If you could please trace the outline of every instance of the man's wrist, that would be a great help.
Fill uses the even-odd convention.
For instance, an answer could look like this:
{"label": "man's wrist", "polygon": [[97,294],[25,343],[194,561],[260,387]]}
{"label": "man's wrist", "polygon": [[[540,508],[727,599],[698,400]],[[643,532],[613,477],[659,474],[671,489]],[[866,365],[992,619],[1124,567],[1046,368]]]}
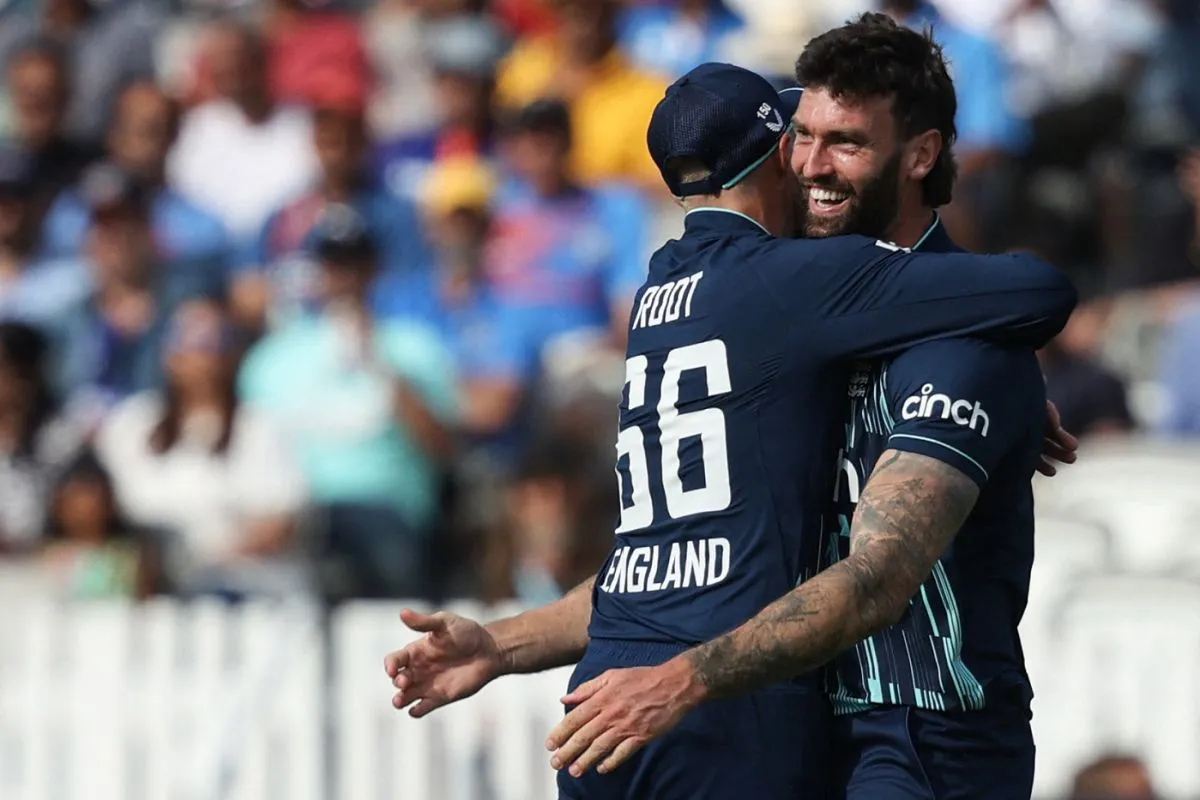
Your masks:
{"label": "man's wrist", "polygon": [[496,653],[494,678],[512,674],[516,671],[514,650],[515,645],[506,634],[511,627],[512,618],[495,621],[484,626],[485,631],[492,639],[495,646]]}
{"label": "man's wrist", "polygon": [[689,708],[693,708],[707,701],[711,695],[709,688],[705,683],[692,656],[695,650],[690,650],[662,664],[663,668],[671,674],[673,683],[678,686],[678,697],[682,704]]}

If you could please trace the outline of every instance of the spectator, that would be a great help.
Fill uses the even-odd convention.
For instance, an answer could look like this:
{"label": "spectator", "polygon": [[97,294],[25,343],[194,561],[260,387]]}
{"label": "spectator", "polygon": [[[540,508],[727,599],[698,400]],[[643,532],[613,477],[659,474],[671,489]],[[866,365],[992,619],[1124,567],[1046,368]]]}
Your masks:
{"label": "spectator", "polygon": [[484,256],[491,228],[490,206],[496,181],[490,170],[478,160],[454,159],[435,166],[427,181],[424,205],[437,255],[435,270],[418,272],[381,281],[376,293],[376,305],[383,316],[418,319],[436,329],[449,345],[458,368],[463,409],[459,425],[470,449],[485,452],[495,466],[510,465],[518,450],[522,432],[521,413],[537,371],[540,343],[531,327],[530,313],[500,302],[485,274]]}
{"label": "spectator", "polygon": [[1135,426],[1128,405],[1125,386],[1120,378],[1089,357],[1074,352],[1055,340],[1038,353],[1046,380],[1047,397],[1058,407],[1065,428],[1081,438],[1090,438],[1103,435],[1128,434]]}
{"label": "spectator", "polygon": [[620,26],[620,44],[639,67],[655,73],[670,76],[682,75],[704,62],[729,60],[723,56],[722,46],[727,37],[742,27],[741,20],[729,11],[721,0],[680,0],[676,3],[637,3],[628,5],[623,13]]}
{"label": "spectator", "polygon": [[14,112],[15,140],[34,157],[35,217],[39,222],[59,191],[77,181],[81,173],[97,154],[90,142],[81,142],[68,136],[65,131],[65,115],[70,96],[68,72],[63,54],[54,46],[44,42],[38,42],[21,48],[7,65],[7,88]]}
{"label": "spectator", "polygon": [[493,156],[495,69],[505,50],[505,42],[496,26],[484,17],[459,17],[427,24],[422,38],[434,76],[435,100],[432,124],[415,133],[400,137],[379,146],[375,157],[378,169],[388,187],[397,194],[415,199],[419,197],[425,176],[437,160],[464,156],[489,157]]}
{"label": "spectator", "polygon": [[923,0],[883,0],[883,9],[900,23],[918,29],[930,29],[953,67],[959,105],[955,119],[957,133],[954,148],[959,171],[954,203],[943,211],[944,220],[962,246],[975,250],[997,249],[1007,231],[1007,215],[1011,208],[1012,157],[1026,147],[1029,134],[1025,122],[1014,115],[1006,96],[1008,65],[999,46],[984,37],[961,28],[943,18],[932,4]]}
{"label": "spectator", "polygon": [[151,224],[149,199],[144,189],[125,172],[112,164],[100,164],[90,169],[81,185],[81,194],[90,212],[85,259],[91,278],[91,290],[72,312],[63,316],[55,330],[59,336],[61,384],[70,393],[71,408],[83,421],[105,412],[114,402],[134,393],[157,388],[161,383],[161,343],[167,321],[180,303],[195,296],[221,296],[224,292],[224,276],[219,272],[164,260],[156,249]]}
{"label": "spectator", "polygon": [[69,466],[59,480],[50,503],[50,516],[42,558],[43,566],[61,597],[74,600],[121,599],[142,599],[154,594],[160,586],[159,566],[154,548],[145,532],[136,529],[123,519],[117,508],[111,478],[93,454],[85,451]]}
{"label": "spectator", "polygon": [[234,598],[250,595],[283,596],[306,588],[306,575],[297,540],[298,526],[306,495],[303,479],[273,422],[259,411],[239,404],[234,390],[240,344],[220,307],[209,300],[194,300],[181,305],[173,315],[165,349],[166,382],[163,391],[137,394],[117,406],[96,437],[99,454],[113,476],[121,508],[135,523],[165,531],[170,537],[168,573],[177,589],[187,594],[214,593]]}
{"label": "spectator", "polygon": [[610,180],[632,180],[658,191],[662,181],[645,145],[645,134],[651,112],[664,93],[665,81],[630,65],[616,46],[618,0],[556,0],[559,24],[558,33],[520,43],[502,65],[498,83],[498,98],[504,107],[517,110],[541,98],[556,97],[568,102],[576,136],[571,165],[573,178],[586,184]]}
{"label": "spectator", "polygon": [[488,561],[483,568],[486,594],[493,600],[512,596],[529,605],[539,605],[556,599],[566,590],[593,575],[602,564],[611,543],[611,522],[614,512],[610,471],[598,469],[603,460],[587,441],[551,430],[536,441],[525,455],[517,477],[508,493],[509,541],[499,538],[489,546]]}
{"label": "spectator", "polygon": [[31,551],[45,528],[45,514],[54,481],[60,471],[77,453],[82,440],[80,431],[61,418],[47,375],[48,346],[45,337],[32,327],[17,323],[0,323],[0,552]]}
{"label": "spectator", "polygon": [[35,163],[30,154],[18,147],[0,146],[0,318],[21,319],[36,325],[50,325],[59,320],[66,311],[76,305],[88,290],[87,272],[78,263],[47,259],[39,255]]}
{"label": "spectator", "polygon": [[506,159],[518,180],[498,198],[494,241],[489,254],[489,275],[501,300],[536,315],[536,333],[541,342],[570,333],[593,332],[617,349],[623,350],[632,297],[645,277],[643,231],[646,212],[639,199],[613,189],[594,190],[581,187],[568,174],[568,160],[573,145],[572,128],[566,107],[558,101],[547,100],[534,103],[515,117],[506,144]]}
{"label": "spectator", "polygon": [[184,117],[178,141],[168,161],[169,181],[193,202],[216,211],[236,242],[248,242],[261,228],[269,214],[311,184],[317,173],[317,162],[312,146],[312,127],[309,115],[304,110],[275,104],[269,90],[266,47],[260,35],[252,29],[225,22],[214,29],[208,43],[216,98],[194,109]]}
{"label": "spectator", "polygon": [[1155,794],[1149,774],[1143,763],[1138,758],[1127,756],[1109,756],[1100,759],[1082,769],[1075,778],[1071,800],[1155,800]]}
{"label": "spectator", "polygon": [[[178,106],[151,82],[137,82],[125,87],[118,97],[114,119],[108,135],[108,152],[112,161],[141,183],[152,194],[152,213],[155,242],[164,258],[174,261],[201,262],[218,266],[225,265],[230,255],[228,236],[219,219],[188,200],[166,182],[166,163],[168,154],[177,136],[180,114]],[[88,226],[88,209],[78,190],[74,189],[62,193],[52,208],[43,230],[45,249],[57,254],[78,256],[83,246]]]}
{"label": "spectator", "polygon": [[316,502],[322,506],[328,526],[330,553],[351,571],[355,587],[366,596],[424,596],[429,590],[428,538],[435,524],[443,468],[448,457],[456,405],[454,372],[449,354],[433,332],[417,323],[378,320],[370,310],[369,295],[378,270],[378,252],[366,220],[351,207],[339,204],[327,207],[315,232],[316,251],[322,267],[322,307],[317,315],[294,319],[254,347],[239,378],[243,399],[279,419],[296,448]]}
{"label": "spectator", "polygon": [[314,117],[313,144],[321,169],[314,187],[289,202],[269,217],[250,252],[242,259],[241,270],[234,283],[234,303],[239,320],[252,329],[260,330],[271,315],[270,323],[279,325],[290,316],[312,307],[319,300],[318,269],[310,251],[310,234],[318,218],[331,203],[351,204],[366,221],[371,235],[380,248],[380,267],[386,272],[404,273],[428,268],[431,257],[413,203],[392,194],[371,181],[367,159],[368,142],[363,98],[349,85],[326,84],[321,88]]}
{"label": "spectator", "polygon": [[68,136],[87,142],[96,142],[102,138],[115,99],[121,86],[131,81],[153,79],[155,72],[155,39],[162,27],[163,16],[159,5],[145,0],[110,2],[86,0],[47,0],[39,4],[40,19],[31,15],[7,21],[0,36],[0,63],[8,64],[14,53],[32,41],[42,41],[68,55],[64,84],[71,87],[69,100],[64,97],[64,130]]}
{"label": "spectator", "polygon": [[339,75],[353,85],[356,95],[365,96],[371,81],[370,69],[362,39],[358,20],[346,13],[332,9],[333,3],[328,0],[272,0],[265,27],[270,56],[269,78],[272,95],[277,102],[309,105],[319,97],[321,81],[330,73]]}

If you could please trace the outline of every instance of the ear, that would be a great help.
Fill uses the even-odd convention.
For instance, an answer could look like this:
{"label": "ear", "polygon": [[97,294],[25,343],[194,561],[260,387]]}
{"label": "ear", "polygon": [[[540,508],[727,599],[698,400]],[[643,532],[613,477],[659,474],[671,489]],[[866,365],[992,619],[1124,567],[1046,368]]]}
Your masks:
{"label": "ear", "polygon": [[905,169],[907,178],[914,181],[922,181],[933,169],[942,151],[943,143],[942,137],[939,131],[932,129],[915,136],[910,140],[907,146],[908,151],[905,160]]}

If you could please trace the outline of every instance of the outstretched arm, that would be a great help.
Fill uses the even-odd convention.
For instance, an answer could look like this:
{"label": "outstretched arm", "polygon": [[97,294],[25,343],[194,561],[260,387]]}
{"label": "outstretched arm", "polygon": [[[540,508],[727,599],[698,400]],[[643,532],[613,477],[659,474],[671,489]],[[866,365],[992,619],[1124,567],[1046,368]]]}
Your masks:
{"label": "outstretched arm", "polygon": [[579,661],[588,645],[588,627],[592,610],[592,592],[596,578],[592,577],[574,588],[566,595],[553,603],[489,624],[486,628],[498,645],[504,666],[504,674],[527,674],[573,664]]}
{"label": "outstretched arm", "polygon": [[446,612],[424,615],[408,609],[401,613],[402,621],[411,629],[426,635],[385,657],[385,669],[397,691],[393,698],[394,707],[401,709],[414,704],[409,715],[419,718],[440,707],[474,695],[489,682],[505,674],[530,673],[574,663],[582,656],[588,641],[587,629],[591,612],[592,577],[555,602],[484,626],[473,620]]}
{"label": "outstretched arm", "polygon": [[851,555],[792,591],[735,630],[688,651],[658,667],[611,671],[585,684],[563,699],[567,705],[578,704],[549,736],[548,748],[555,751],[551,765],[579,775],[599,762],[601,773],[613,769],[647,742],[673,727],[691,708],[708,699],[733,695],[801,674],[823,664],[848,647],[899,619],[973,508],[980,487],[957,468],[922,454],[889,450],[883,454],[860,498],[851,530]]}

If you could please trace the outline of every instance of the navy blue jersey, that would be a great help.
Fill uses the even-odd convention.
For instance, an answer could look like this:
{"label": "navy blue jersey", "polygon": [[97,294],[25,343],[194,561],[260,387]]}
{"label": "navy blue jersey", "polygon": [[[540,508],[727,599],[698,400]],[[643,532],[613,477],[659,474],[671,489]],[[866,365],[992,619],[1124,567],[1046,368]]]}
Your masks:
{"label": "navy blue jersey", "polygon": [[1057,271],[1030,257],[911,253],[861,236],[802,241],[772,238],[750,218],[713,208],[689,212],[683,237],[668,243],[651,258],[647,282],[637,293],[630,321],[626,382],[621,403],[616,469],[622,506],[614,549],[597,577],[589,635],[594,639],[695,645],[740,624],[791,589],[819,565],[820,533],[834,480],[829,467],[839,446],[849,360],[892,353],[921,341],[971,333],[1036,346],[1061,328],[1074,305],[1075,291]]}
{"label": "navy blue jersey", "polygon": [[[859,494],[880,455],[888,449],[918,453],[943,461],[969,476],[982,488],[975,508],[900,620],[841,655],[827,672],[835,713],[850,713],[879,705],[909,705],[932,710],[976,710],[998,695],[1026,705],[1031,697],[1017,630],[1026,603],[1033,552],[1033,503],[1031,479],[1041,453],[1045,412],[1045,388],[1037,359],[1030,348],[1006,347],[976,339],[957,338],[918,345],[891,360],[861,363],[851,375],[844,447],[838,458],[835,510],[826,547],[828,563],[849,555],[851,522]],[[923,240],[923,249],[956,250],[935,221],[936,231]]]}

